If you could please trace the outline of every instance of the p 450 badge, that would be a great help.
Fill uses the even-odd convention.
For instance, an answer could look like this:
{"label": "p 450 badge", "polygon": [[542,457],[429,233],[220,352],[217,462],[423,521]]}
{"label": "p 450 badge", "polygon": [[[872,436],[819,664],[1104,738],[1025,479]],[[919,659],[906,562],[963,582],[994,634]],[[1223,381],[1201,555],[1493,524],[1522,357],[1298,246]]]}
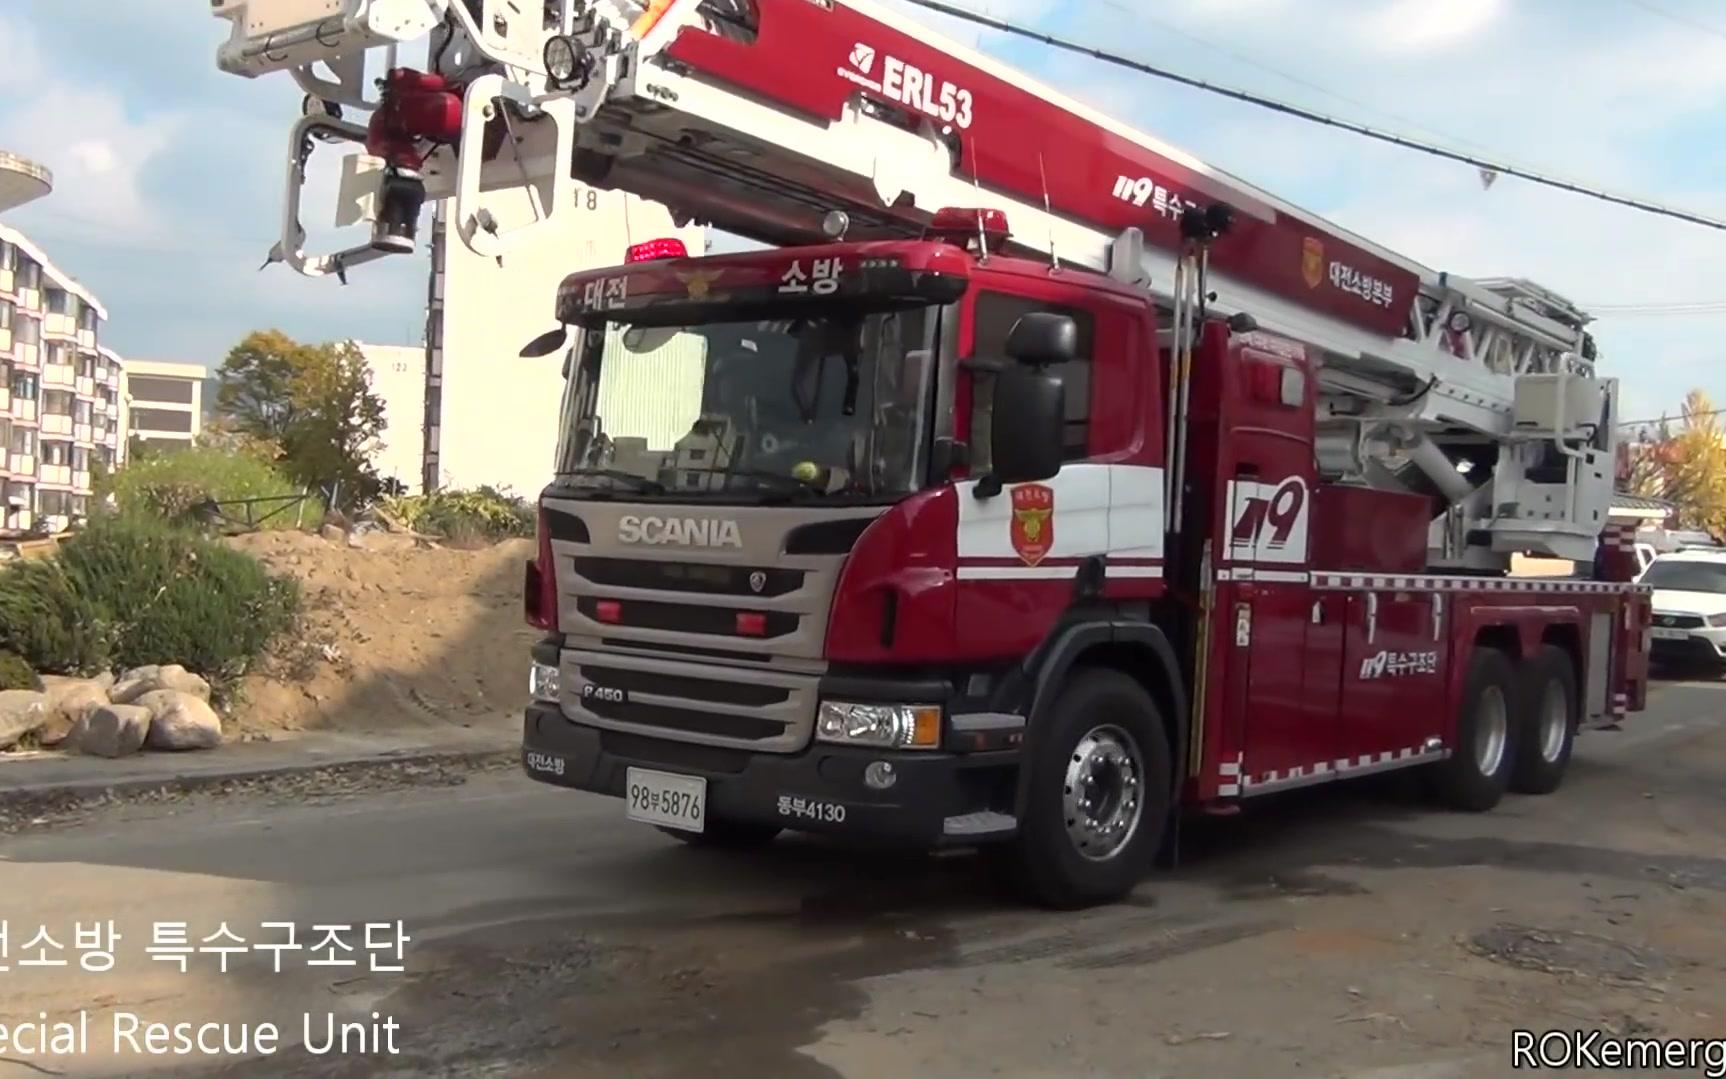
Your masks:
{"label": "p 450 badge", "polygon": [[583,683],[580,692],[581,699],[585,702],[590,701],[622,705],[628,703],[628,691],[622,688],[603,686],[593,683]]}

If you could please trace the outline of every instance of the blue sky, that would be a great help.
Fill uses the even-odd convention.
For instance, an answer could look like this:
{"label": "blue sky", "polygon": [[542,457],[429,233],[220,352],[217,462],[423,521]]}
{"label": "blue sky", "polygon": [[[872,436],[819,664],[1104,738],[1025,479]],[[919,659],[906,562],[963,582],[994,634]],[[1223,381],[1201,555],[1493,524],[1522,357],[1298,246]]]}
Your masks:
{"label": "blue sky", "polygon": [[[199,0],[8,0],[0,9],[0,146],[37,158],[57,173],[56,194],[7,217],[101,295],[113,315],[107,341],[125,354],[214,364],[249,329],[274,325],[298,336],[417,343],[423,314],[424,263],[399,259],[355,273],[349,286],[257,268],[277,229],[287,128],[298,112],[299,92],[284,75],[251,82],[217,72],[212,56],[227,30]],[[1132,0],[989,0],[986,9],[1199,76],[1726,217],[1726,13],[1703,0],[1166,0],[1147,7]],[[1588,305],[1726,300],[1726,235],[1503,180],[1485,191],[1472,171],[918,14],[1058,87],[1258,184],[1435,267],[1465,274],[1526,276]],[[1726,315],[1679,318],[1610,314],[1596,325],[1609,373],[1623,377],[1626,408],[1636,417],[1673,409],[1687,388],[1702,387],[1726,404],[1719,342]]]}

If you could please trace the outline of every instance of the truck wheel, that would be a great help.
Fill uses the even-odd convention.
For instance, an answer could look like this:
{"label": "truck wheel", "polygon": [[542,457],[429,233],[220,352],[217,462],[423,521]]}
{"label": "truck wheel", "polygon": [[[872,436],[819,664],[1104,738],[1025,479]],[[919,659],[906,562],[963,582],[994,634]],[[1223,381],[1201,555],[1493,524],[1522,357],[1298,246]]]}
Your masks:
{"label": "truck wheel", "polygon": [[1561,649],[1549,645],[1542,648],[1522,672],[1522,697],[1525,714],[1522,719],[1518,751],[1510,779],[1510,789],[1524,794],[1548,794],[1557,789],[1561,783],[1572,753],[1578,720],[1576,672],[1569,656]]}
{"label": "truck wheel", "polygon": [[1014,843],[1005,852],[1017,884],[1032,900],[1051,908],[1070,909],[1118,899],[1129,893],[1151,863],[1164,835],[1172,789],[1168,736],[1155,703],[1138,683],[1123,673],[1101,668],[1083,671],[1059,694],[1031,761],[1026,818]]}
{"label": "truck wheel", "polygon": [[1455,741],[1450,757],[1436,766],[1433,775],[1435,790],[1441,801],[1457,810],[1480,812],[1495,808],[1507,788],[1515,757],[1517,728],[1512,718],[1517,714],[1518,687],[1514,668],[1509,658],[1497,649],[1478,647],[1473,650],[1456,726]]}
{"label": "truck wheel", "polygon": [[765,846],[773,841],[782,830],[778,826],[736,821],[709,819],[706,823],[704,831],[699,833],[665,827],[657,827],[660,831],[692,846],[720,849],[746,849]]}

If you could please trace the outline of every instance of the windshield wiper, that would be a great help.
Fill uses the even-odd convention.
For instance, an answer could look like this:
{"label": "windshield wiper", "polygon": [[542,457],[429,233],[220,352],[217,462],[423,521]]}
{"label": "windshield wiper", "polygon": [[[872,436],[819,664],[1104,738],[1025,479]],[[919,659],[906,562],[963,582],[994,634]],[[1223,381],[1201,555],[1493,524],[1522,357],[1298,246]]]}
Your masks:
{"label": "windshield wiper", "polygon": [[623,470],[613,469],[579,469],[567,474],[574,477],[599,477],[630,484],[635,491],[656,494],[664,494],[666,490],[663,484],[656,480]]}

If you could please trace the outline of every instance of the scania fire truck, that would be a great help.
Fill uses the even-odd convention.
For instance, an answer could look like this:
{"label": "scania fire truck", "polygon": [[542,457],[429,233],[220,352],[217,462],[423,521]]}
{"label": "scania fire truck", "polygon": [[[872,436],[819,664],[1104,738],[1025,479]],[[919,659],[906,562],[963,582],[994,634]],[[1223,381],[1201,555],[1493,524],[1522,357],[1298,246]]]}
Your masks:
{"label": "scania fire truck", "polygon": [[[529,197],[546,221],[574,182],[620,189],[665,203],[676,215],[772,245],[764,250],[692,258],[677,242],[641,238],[613,268],[570,275],[546,295],[556,326],[522,353],[563,357],[566,389],[555,475],[540,499],[537,556],[525,571],[526,615],[545,635],[533,650],[522,765],[534,780],[621,797],[622,814],[700,844],[757,845],[786,829],[994,851],[1039,902],[1068,907],[1121,897],[1190,813],[1230,813],[1257,796],[1395,769],[1421,769],[1444,802],[1470,812],[1559,788],[1579,729],[1644,707],[1650,615],[1628,534],[1610,526],[1617,383],[1600,375],[1585,312],[1525,279],[1463,279],[1373,244],[864,0],[214,0],[234,29],[219,63],[243,76],[288,69],[308,94],[293,135],[280,258],[302,273],[337,273],[414,247],[421,203],[442,199],[460,241],[503,260],[535,225],[504,230],[494,199]],[[307,158],[328,141],[359,144],[343,165],[343,207],[372,237],[348,251],[308,256],[297,212]],[[1568,578],[1512,577],[1519,553],[1573,561]],[[428,72],[398,66],[396,47],[429,34]],[[374,98],[363,58],[388,54]]]}

